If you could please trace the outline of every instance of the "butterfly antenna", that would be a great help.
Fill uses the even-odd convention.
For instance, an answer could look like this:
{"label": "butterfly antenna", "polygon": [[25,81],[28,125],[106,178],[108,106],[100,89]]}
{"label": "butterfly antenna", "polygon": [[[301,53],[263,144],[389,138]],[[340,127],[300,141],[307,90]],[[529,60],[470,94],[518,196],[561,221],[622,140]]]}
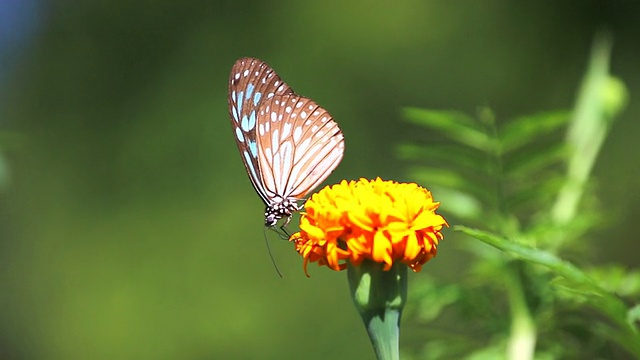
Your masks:
{"label": "butterfly antenna", "polygon": [[276,263],[275,259],[271,250],[269,242],[267,237],[266,228],[263,228],[263,233],[265,241],[266,246],[274,268],[276,272],[280,278],[284,278]]}

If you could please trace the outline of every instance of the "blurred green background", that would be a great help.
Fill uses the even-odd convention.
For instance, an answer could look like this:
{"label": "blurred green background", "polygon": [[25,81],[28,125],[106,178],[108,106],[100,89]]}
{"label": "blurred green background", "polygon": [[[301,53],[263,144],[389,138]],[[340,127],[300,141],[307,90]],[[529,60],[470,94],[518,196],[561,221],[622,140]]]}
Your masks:
{"label": "blurred green background", "polygon": [[[404,164],[394,159],[393,148],[403,141],[432,137],[401,121],[400,107],[411,106],[474,112],[478,106],[489,105],[500,120],[540,111],[572,108],[594,36],[603,26],[613,33],[612,73],[625,81],[631,95],[628,108],[614,126],[596,165],[597,191],[611,218],[611,226],[587,239],[595,256],[582,262],[620,262],[636,268],[639,264],[640,163],[637,143],[640,132],[640,7],[636,1],[401,1],[388,5],[366,1],[245,1],[113,1],[59,2],[9,0],[0,2],[0,101],[2,200],[0,206],[0,359],[354,359],[374,357],[368,339],[347,292],[346,274],[310,266],[311,279],[307,279],[292,246],[268,232],[274,256],[285,277],[281,280],[273,269],[263,241],[263,204],[251,187],[235,145],[227,110],[227,76],[236,58],[250,55],[265,60],[298,92],[314,99],[333,114],[346,136],[346,157],[326,183],[362,177],[407,180]],[[465,254],[463,237],[448,230],[437,257],[423,269],[446,282],[455,282]]]}

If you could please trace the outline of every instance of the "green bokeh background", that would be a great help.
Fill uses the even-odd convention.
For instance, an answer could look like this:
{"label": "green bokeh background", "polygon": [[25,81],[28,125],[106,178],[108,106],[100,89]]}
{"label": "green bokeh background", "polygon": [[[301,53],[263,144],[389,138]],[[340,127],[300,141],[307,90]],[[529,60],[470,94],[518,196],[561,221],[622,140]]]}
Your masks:
{"label": "green bokeh background", "polygon": [[[606,26],[615,37],[611,71],[625,81],[631,95],[628,108],[614,126],[596,165],[597,190],[612,224],[587,240],[595,257],[580,262],[619,262],[636,268],[639,264],[638,230],[640,162],[638,153],[640,70],[640,7],[635,1],[402,1],[386,4],[364,1],[280,1],[276,2],[124,1],[51,2],[42,6],[35,36],[4,86],[2,124],[23,135],[20,145],[4,152],[10,175],[0,203],[0,359],[370,359],[374,354],[347,292],[346,275],[311,266],[308,280],[291,245],[268,233],[276,261],[286,277],[277,277],[263,242],[263,205],[248,181],[234,142],[227,111],[227,78],[234,60],[245,55],[265,59],[298,93],[311,97],[330,111],[343,130],[346,141],[345,159],[326,183],[362,177],[407,180],[404,164],[393,156],[394,147],[404,141],[434,137],[401,121],[400,110],[403,105],[474,112],[478,106],[489,105],[503,122],[511,117],[572,106],[596,31]],[[437,257],[423,269],[446,282],[456,281],[467,240],[448,230]]]}

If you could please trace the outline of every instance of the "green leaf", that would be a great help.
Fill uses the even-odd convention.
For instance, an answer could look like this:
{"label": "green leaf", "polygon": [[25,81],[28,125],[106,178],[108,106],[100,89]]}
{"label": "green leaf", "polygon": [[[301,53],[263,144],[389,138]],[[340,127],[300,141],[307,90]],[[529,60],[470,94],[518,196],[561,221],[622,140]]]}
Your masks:
{"label": "green leaf", "polygon": [[[412,283],[409,298],[414,299],[413,305],[415,314],[421,321],[430,322],[437,318],[446,307],[457,302],[460,298],[461,294],[461,288],[457,285],[438,285],[431,279],[426,279],[418,282]],[[408,307],[411,306],[409,302]]]}
{"label": "green leaf", "polygon": [[522,178],[530,178],[533,176],[538,176],[540,172],[552,166],[562,163],[567,157],[567,150],[564,144],[552,144],[541,148],[537,148],[532,151],[513,153],[509,157],[504,159],[504,172],[509,176],[511,181],[517,181]]}
{"label": "green leaf", "polygon": [[447,187],[433,186],[429,188],[432,192],[435,200],[441,203],[440,208],[443,212],[453,215],[461,220],[478,220],[485,212],[482,203],[474,196],[466,192]]}
{"label": "green leaf", "polygon": [[485,174],[489,174],[489,169],[491,165],[486,154],[475,151],[468,147],[453,146],[449,144],[439,144],[424,146],[412,144],[403,144],[398,147],[397,151],[400,158],[420,160],[429,160],[429,162],[437,162],[447,164],[449,168],[456,168],[463,169],[477,173]]}
{"label": "green leaf", "polygon": [[607,324],[598,323],[592,324],[590,326],[595,335],[603,339],[609,339],[621,345],[621,347],[627,349],[631,354],[635,354],[639,359],[640,355],[640,339],[637,334],[626,332],[621,331]]}
{"label": "green leaf", "polygon": [[539,174],[534,177],[526,178],[522,178],[515,188],[511,190],[505,200],[507,204],[508,208],[515,210],[527,207],[530,214],[536,214],[542,211],[547,211],[554,198],[554,195],[562,185],[562,177],[550,173],[548,174]]}
{"label": "green leaf", "polygon": [[605,291],[598,286],[595,282],[579,269],[573,265],[548,252],[524,246],[497,235],[479,230],[457,225],[454,230],[462,232],[499,249],[509,253],[513,256],[527,261],[528,262],[545,266],[553,270],[556,274],[564,277],[571,281],[581,285],[590,285],[594,293],[604,293]]}
{"label": "green leaf", "polygon": [[477,198],[484,203],[490,203],[494,202],[493,195],[486,191],[487,185],[482,183],[479,179],[472,179],[457,172],[452,170],[427,167],[421,167],[411,168],[409,172],[410,177],[414,178],[420,183],[437,185],[454,189],[467,193]]}
{"label": "green leaf", "polygon": [[640,343],[640,335],[635,327],[629,324],[627,320],[627,309],[625,304],[617,297],[598,286],[599,285],[584,272],[572,264],[559,258],[548,252],[521,245],[500,236],[480,230],[457,225],[454,230],[462,232],[498,249],[510,254],[515,257],[531,263],[544,266],[553,271],[554,274],[564,277],[567,281],[573,283],[572,287],[581,293],[588,292],[600,296],[595,301],[591,301],[590,305],[606,314],[613,320],[630,336]]}
{"label": "green leaf", "polygon": [[591,297],[599,297],[599,293],[593,291],[591,287],[584,284],[577,284],[574,282],[563,277],[557,277],[548,283],[552,286],[559,290],[561,290],[568,294],[572,295],[563,297],[570,297],[572,300],[582,302],[588,301]]}
{"label": "green leaf", "polygon": [[629,297],[638,297],[640,294],[640,271],[630,271],[621,265],[611,265],[611,266],[592,268],[589,272],[590,277],[591,277],[600,284],[600,286],[610,292]]}
{"label": "green leaf", "polygon": [[471,117],[460,112],[452,111],[442,111],[413,108],[405,108],[403,111],[404,116],[409,122],[439,130],[448,137],[453,140],[462,144],[485,151],[490,148],[491,140],[486,134],[480,123]]}
{"label": "green leaf", "polygon": [[499,133],[503,153],[507,153],[538,140],[542,137],[556,131],[560,128],[567,125],[570,119],[570,112],[566,111],[553,111],[527,116],[517,118],[508,122],[500,129]]}

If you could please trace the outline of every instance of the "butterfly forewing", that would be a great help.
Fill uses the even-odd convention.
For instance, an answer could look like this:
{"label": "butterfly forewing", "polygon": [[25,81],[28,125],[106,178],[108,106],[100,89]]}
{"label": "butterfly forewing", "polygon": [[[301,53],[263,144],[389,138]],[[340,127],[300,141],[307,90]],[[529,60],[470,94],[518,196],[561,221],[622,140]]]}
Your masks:
{"label": "butterfly forewing", "polygon": [[270,201],[261,177],[260,165],[258,161],[259,150],[256,138],[256,126],[263,121],[258,118],[258,110],[262,102],[275,96],[293,93],[292,89],[282,81],[272,68],[262,61],[254,58],[244,58],[237,60],[232,69],[229,80],[229,110],[236,141],[245,167],[254,187],[266,204]]}
{"label": "butterfly forewing", "polygon": [[285,198],[301,199],[328,177],[337,166],[342,158],[344,147],[344,140],[341,131],[328,112],[316,104],[313,100],[293,94],[272,97],[264,102],[259,111],[259,119],[267,119],[258,125],[258,145],[263,150],[258,157],[263,180],[269,196],[279,196]]}

